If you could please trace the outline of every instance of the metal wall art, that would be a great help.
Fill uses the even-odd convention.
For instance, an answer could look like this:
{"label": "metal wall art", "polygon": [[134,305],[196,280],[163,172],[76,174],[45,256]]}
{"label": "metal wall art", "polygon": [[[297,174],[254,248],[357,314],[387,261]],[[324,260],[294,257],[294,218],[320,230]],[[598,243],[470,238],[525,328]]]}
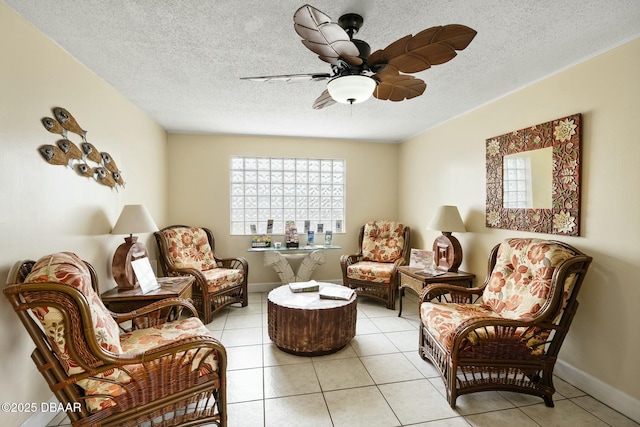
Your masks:
{"label": "metal wall art", "polygon": [[[82,128],[75,119],[65,108],[56,107],[51,110],[55,118],[47,117],[42,118],[41,121],[46,130],[52,133],[61,135],[62,139],[58,140],[55,145],[47,144],[40,146],[38,150],[44,160],[53,165],[63,165],[75,170],[78,175],[90,178],[103,185],[113,188],[124,187],[125,184],[121,173],[114,160],[109,153],[100,151],[91,143],[86,140],[87,131]],[[78,146],[68,138],[68,131],[81,137],[82,142]]]}
{"label": "metal wall art", "polygon": [[[486,223],[487,227],[573,236],[580,236],[580,211],[581,113],[569,116],[491,138],[486,140]],[[528,152],[550,148],[548,169],[550,176],[545,186],[549,192],[548,206],[525,206],[511,207],[511,186],[520,187],[520,182],[516,185],[506,179],[504,165],[507,158],[534,157]],[[529,178],[533,180],[537,179],[535,171],[528,171]],[[520,162],[532,161],[530,158]]]}

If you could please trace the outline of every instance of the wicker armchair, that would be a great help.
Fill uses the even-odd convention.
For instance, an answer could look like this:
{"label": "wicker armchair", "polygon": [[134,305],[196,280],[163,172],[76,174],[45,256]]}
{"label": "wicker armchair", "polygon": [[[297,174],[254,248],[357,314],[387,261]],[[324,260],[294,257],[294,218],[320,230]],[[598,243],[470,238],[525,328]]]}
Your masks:
{"label": "wicker armchair", "polygon": [[469,288],[444,284],[433,284],[424,288],[421,294],[420,309],[421,324],[419,352],[423,359],[430,360],[440,372],[446,386],[448,403],[453,407],[459,395],[481,391],[500,390],[519,392],[542,397],[547,406],[553,407],[552,395],[555,391],[552,380],[553,372],[558,353],[578,306],[577,295],[592,258],[563,242],[535,239],[509,239],[494,247],[489,256],[488,277],[481,288]]}
{"label": "wicker armchair", "polygon": [[245,258],[217,258],[215,251],[215,240],[211,230],[201,227],[193,227],[181,225],[172,225],[164,228],[154,233],[159,251],[159,263],[166,276],[192,275],[196,279],[193,288],[193,302],[202,320],[206,324],[212,322],[214,313],[233,303],[240,303],[243,308],[248,305],[248,264]]}
{"label": "wicker armchair", "polygon": [[400,223],[387,221],[372,221],[361,227],[358,238],[359,244],[359,253],[348,255],[342,255],[340,260],[344,286],[355,289],[358,295],[370,297],[385,302],[387,309],[395,309],[395,303],[398,286],[398,277],[397,266],[407,264],[410,245],[410,228]]}
{"label": "wicker armchair", "polygon": [[67,414],[73,426],[167,426],[226,425],[226,350],[197,317],[185,317],[183,311],[196,316],[195,308],[187,300],[169,299],[157,302],[131,313],[115,314],[105,308],[95,290],[97,278],[92,266],[71,253],[63,252],[43,257],[38,262],[24,261],[13,276],[19,283],[7,285],[3,291],[37,347],[31,357],[57,399],[67,410]]}

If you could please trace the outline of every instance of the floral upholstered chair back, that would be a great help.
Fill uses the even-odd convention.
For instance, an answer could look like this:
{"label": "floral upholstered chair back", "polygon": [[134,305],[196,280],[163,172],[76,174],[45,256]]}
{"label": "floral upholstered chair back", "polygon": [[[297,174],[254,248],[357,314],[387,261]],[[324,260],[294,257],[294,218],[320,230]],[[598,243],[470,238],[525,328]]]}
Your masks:
{"label": "floral upholstered chair back", "polygon": [[166,237],[168,248],[168,253],[172,260],[176,268],[193,268],[202,271],[206,271],[216,268],[216,261],[206,233],[202,228],[194,227],[175,227],[161,231]]}
{"label": "floral upholstered chair back", "polygon": [[[25,279],[24,283],[57,283],[67,285],[75,288],[83,294],[88,302],[95,339],[102,348],[112,353],[118,354],[122,353],[119,327],[92,286],[91,274],[86,264],[75,254],[68,252],[61,252],[46,256],[37,261]],[[67,341],[72,334],[68,331],[74,327],[66,322],[66,318],[56,306],[38,306],[33,308],[33,313],[41,324],[51,346],[62,366],[68,375],[80,374],[86,370],[82,367],[92,363],[90,360],[74,360],[69,349],[72,345]],[[110,394],[108,381],[121,379],[122,372],[113,370],[89,378],[77,381],[78,385],[84,389],[88,395],[101,394]],[[89,408],[95,411],[105,405],[110,407],[112,403],[102,398],[88,398],[86,402]],[[99,378],[106,378],[106,382],[100,381]]]}
{"label": "floral upholstered chair back", "polygon": [[402,223],[378,220],[369,222],[365,225],[364,230],[362,244],[362,256],[364,261],[369,261],[387,263],[392,263],[399,259],[403,254],[405,242],[404,233],[405,235],[405,227]]}
{"label": "floral upholstered chair back", "polygon": [[[507,239],[499,247],[495,266],[482,296],[482,305],[498,314],[503,318],[516,319],[524,319],[529,318],[536,314],[552,296],[551,281],[554,270],[562,262],[577,255],[569,249],[558,244],[538,239]],[[557,291],[563,291],[563,306],[575,281],[575,276],[571,275],[566,280],[563,288]]]}

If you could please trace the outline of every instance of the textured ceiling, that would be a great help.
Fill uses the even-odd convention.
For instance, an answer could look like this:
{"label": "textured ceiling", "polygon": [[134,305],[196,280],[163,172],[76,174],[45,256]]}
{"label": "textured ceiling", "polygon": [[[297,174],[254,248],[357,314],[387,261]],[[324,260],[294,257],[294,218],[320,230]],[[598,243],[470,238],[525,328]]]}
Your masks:
{"label": "textured ceiling", "polygon": [[326,82],[264,83],[240,80],[240,77],[303,73],[329,73],[330,67],[305,48],[293,28],[292,14],[304,3],[298,1],[178,0],[3,0],[12,8],[122,94],[170,132],[337,138],[395,142],[404,140],[427,129],[640,35],[640,2],[636,0],[487,0],[480,2],[459,1],[317,0],[311,4],[337,21],[342,14],[352,12],[361,14],[365,21],[357,37],[368,42],[373,50],[381,49],[397,39],[433,26],[457,23],[471,27],[479,33],[469,46],[451,61],[416,74],[428,84],[424,96],[398,103],[373,99],[352,106],[337,104],[322,110],[312,110],[312,103],[324,89]]}

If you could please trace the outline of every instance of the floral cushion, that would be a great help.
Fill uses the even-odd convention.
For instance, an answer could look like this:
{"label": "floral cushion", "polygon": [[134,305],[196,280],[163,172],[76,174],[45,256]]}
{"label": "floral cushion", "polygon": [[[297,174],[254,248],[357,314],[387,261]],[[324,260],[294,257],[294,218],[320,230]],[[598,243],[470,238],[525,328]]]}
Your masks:
{"label": "floral cushion", "polygon": [[380,283],[390,283],[392,274],[395,268],[395,264],[391,263],[384,263],[368,261],[361,261],[348,266],[347,269],[347,276],[350,278]]}
{"label": "floral cushion", "polygon": [[530,317],[539,311],[548,298],[551,285],[551,278],[556,266],[565,260],[574,256],[573,252],[561,246],[538,239],[508,239],[499,246],[496,263],[482,297],[482,305],[498,313],[504,318],[517,319]]}
{"label": "floral cushion", "polygon": [[241,284],[244,279],[244,270],[220,268],[213,269],[202,271],[207,281],[209,292],[213,292],[233,286]]}
{"label": "floral cushion", "polygon": [[382,262],[394,262],[402,256],[404,245],[404,236],[405,226],[401,223],[386,221],[371,221],[365,225],[362,246],[362,250],[363,260],[367,261]]}
{"label": "floral cushion", "polygon": [[[450,351],[453,347],[455,334],[461,324],[469,320],[480,318],[502,318],[500,315],[490,309],[477,304],[451,303],[422,303],[420,307],[420,315],[422,323],[429,330],[429,334],[433,337],[446,349]],[[532,355],[541,355],[545,349],[544,345],[549,335],[548,330],[541,330],[537,328],[529,328],[521,327],[514,331],[515,336],[528,348]],[[461,342],[461,348],[478,344],[483,339],[496,338],[495,328],[490,326],[475,329],[473,333],[467,335],[467,341]]]}
{"label": "floral cushion", "polygon": [[[214,337],[207,327],[197,317],[192,317],[181,320],[162,324],[152,327],[144,329],[140,329],[127,333],[121,335],[121,342],[123,353],[140,353],[155,347],[174,342],[181,339],[202,336],[207,336]],[[200,363],[207,354],[201,350],[196,354],[192,353],[198,350],[189,350],[191,353],[187,359],[192,361],[192,370],[200,369],[204,373],[214,372],[217,368],[217,353],[209,354],[204,363]],[[181,359],[183,353],[178,353],[174,358]]]}
{"label": "floral cushion", "polygon": [[477,304],[445,303],[433,303],[427,302],[420,305],[420,316],[422,323],[429,331],[430,335],[443,345],[443,347],[449,350],[453,347],[453,337],[460,324],[472,318],[485,317],[491,317],[500,318],[499,314],[496,313],[490,309]]}
{"label": "floral cushion", "polygon": [[[46,256],[37,261],[29,275],[25,279],[24,283],[60,283],[75,287],[84,294],[89,304],[95,336],[99,344],[107,351],[118,354],[122,352],[119,336],[119,327],[103,304],[99,296],[94,290],[92,286],[90,273],[86,265],[76,254],[65,252]],[[41,323],[52,347],[66,372],[70,375],[78,374],[85,371],[70,356],[65,340],[65,327],[63,314],[56,307],[35,307],[32,312]],[[86,390],[95,389],[103,382],[91,379],[79,380],[78,385]],[[118,381],[121,372],[111,371],[97,376],[100,378],[106,378]],[[87,404],[91,410],[99,409],[101,399],[88,399]],[[105,390],[97,390],[98,394]]]}
{"label": "floral cushion", "polygon": [[177,227],[161,231],[167,239],[168,247],[168,252],[177,268],[192,268],[203,271],[216,268],[216,263],[214,258],[212,249],[209,244],[208,238],[206,233],[202,228],[194,227]]}
{"label": "floral cushion", "polygon": [[[162,324],[145,329],[139,329],[120,335],[120,340],[123,353],[134,354],[142,353],[155,347],[171,343],[177,340],[198,336],[213,336],[198,318],[192,317],[173,322]],[[87,395],[105,394],[116,397],[126,392],[122,385],[131,382],[131,376],[139,372],[144,375],[140,370],[144,369],[144,365],[129,365],[123,370],[115,370],[119,382],[109,381],[114,375],[107,377],[107,381],[100,381],[101,377],[97,377],[84,387]],[[201,374],[207,374],[213,372],[217,369],[217,353],[208,353],[202,350],[189,350],[189,353],[178,353],[174,356],[177,361],[184,357],[186,361],[191,361],[191,371],[199,369]],[[115,404],[114,400],[102,398],[87,398],[87,405],[93,411],[106,408]],[[205,356],[207,357],[203,363],[201,362]]]}

